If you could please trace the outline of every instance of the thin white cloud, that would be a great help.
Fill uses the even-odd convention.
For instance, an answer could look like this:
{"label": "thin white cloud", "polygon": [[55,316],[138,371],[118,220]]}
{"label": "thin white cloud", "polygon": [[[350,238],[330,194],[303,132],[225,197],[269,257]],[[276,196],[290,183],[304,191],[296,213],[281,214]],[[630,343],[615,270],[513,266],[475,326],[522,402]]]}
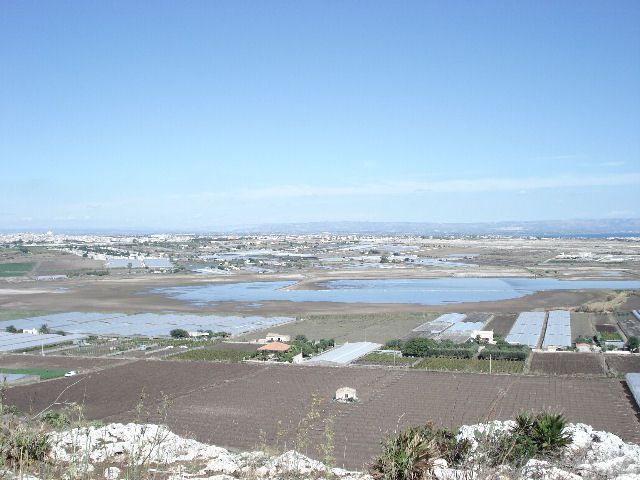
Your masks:
{"label": "thin white cloud", "polygon": [[292,185],[283,185],[264,188],[251,189],[245,188],[232,191],[207,192],[190,195],[191,198],[241,198],[247,200],[256,200],[272,198],[318,197],[335,196],[388,195],[411,195],[429,193],[475,193],[501,191],[527,192],[534,189],[583,187],[607,186],[640,185],[640,173],[631,173],[627,174],[591,175],[561,175],[545,177],[493,178],[461,179],[429,182],[423,181],[389,181],[347,186],[317,186],[304,184]]}
{"label": "thin white cloud", "polygon": [[626,162],[622,161],[605,161],[607,162],[593,163],[580,163],[579,166],[582,167],[588,168],[592,167],[603,168],[611,168],[620,167],[626,165]]}
{"label": "thin white cloud", "polygon": [[343,186],[329,186],[302,184],[293,184],[259,188],[242,188],[186,194],[178,193],[131,197],[121,197],[116,200],[92,203],[87,213],[87,205],[82,203],[67,205],[64,213],[74,218],[65,218],[58,214],[54,220],[73,220],[89,213],[93,219],[99,210],[128,209],[134,204],[136,208],[161,207],[167,212],[170,208],[180,212],[185,208],[208,208],[212,203],[222,205],[226,211],[236,205],[242,205],[248,201],[256,202],[281,199],[285,200],[290,199],[367,196],[406,196],[426,194],[453,193],[513,192],[520,195],[532,193],[536,190],[543,189],[581,188],[603,186],[640,185],[640,172],[627,174],[579,175],[561,175],[542,177],[479,178],[435,181],[413,180],[391,180]]}

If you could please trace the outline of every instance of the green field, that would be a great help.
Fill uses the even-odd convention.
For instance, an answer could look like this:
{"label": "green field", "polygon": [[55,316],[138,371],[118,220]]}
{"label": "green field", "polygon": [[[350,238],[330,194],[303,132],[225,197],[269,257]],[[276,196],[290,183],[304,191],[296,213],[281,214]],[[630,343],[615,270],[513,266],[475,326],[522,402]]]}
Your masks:
{"label": "green field", "polygon": [[[437,357],[426,357],[414,367],[417,369],[444,371],[479,372],[489,373],[489,360],[485,359],[468,359]],[[492,360],[491,365],[492,369],[492,373],[522,373],[524,366],[524,361],[504,360]]]}
{"label": "green field", "polygon": [[35,262],[19,262],[15,263],[10,263],[0,264],[0,277],[7,277],[24,276],[27,272],[31,271],[35,264]]}
{"label": "green field", "polygon": [[250,358],[254,355],[250,352],[234,351],[225,351],[202,349],[197,349],[172,355],[168,358],[173,359],[197,361],[212,361],[235,362],[239,362],[246,358]]}
{"label": "green field", "polygon": [[618,333],[614,332],[602,332],[600,334],[603,341],[620,341],[623,339],[622,338]]}
{"label": "green field", "polygon": [[37,369],[16,369],[4,368],[0,367],[0,381],[3,373],[10,374],[18,374],[35,375],[39,375],[41,380],[44,380],[61,377],[67,372],[64,370],[59,370]]}

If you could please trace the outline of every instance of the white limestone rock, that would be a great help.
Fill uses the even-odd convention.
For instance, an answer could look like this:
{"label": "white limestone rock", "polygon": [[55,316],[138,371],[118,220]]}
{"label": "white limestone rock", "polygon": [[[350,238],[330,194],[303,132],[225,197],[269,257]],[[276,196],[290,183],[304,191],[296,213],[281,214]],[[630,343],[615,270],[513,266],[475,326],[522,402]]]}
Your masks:
{"label": "white limestone rock", "polygon": [[[331,469],[319,462],[294,451],[289,451],[272,458],[258,451],[235,454],[222,448],[183,438],[173,433],[165,427],[130,423],[75,429],[54,434],[51,459],[57,462],[65,462],[77,469],[85,468],[92,473],[94,464],[108,465],[103,474],[107,480],[116,480],[121,474],[125,462],[139,463],[146,459],[163,464],[166,471],[175,472],[167,478],[184,478],[184,466],[196,461],[204,465],[197,473],[189,474],[189,478],[195,480],[230,480],[240,478],[254,478],[273,480],[294,476],[301,478],[324,478],[330,476],[343,480],[371,480],[371,475],[335,468]],[[626,443],[614,434],[594,430],[591,426],[582,424],[568,424],[567,431],[573,436],[565,454],[554,460],[544,461],[533,459],[517,471],[503,465],[493,469],[485,465],[478,471],[450,468],[443,459],[435,461],[434,472],[439,480],[482,479],[485,469],[494,478],[505,478],[576,480],[580,478],[616,478],[620,480],[640,479],[640,446]],[[457,440],[469,439],[475,452],[481,440],[512,429],[516,423],[512,421],[502,422],[494,421],[484,424],[462,426],[457,433]],[[477,452],[476,460],[482,459],[482,452]]]}

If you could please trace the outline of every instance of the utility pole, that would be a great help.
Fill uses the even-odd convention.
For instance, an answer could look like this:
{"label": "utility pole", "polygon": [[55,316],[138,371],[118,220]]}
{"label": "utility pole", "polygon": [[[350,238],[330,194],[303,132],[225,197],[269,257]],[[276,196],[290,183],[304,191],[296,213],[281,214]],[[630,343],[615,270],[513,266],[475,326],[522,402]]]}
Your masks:
{"label": "utility pole", "polygon": [[489,373],[491,376],[492,370],[492,357],[490,353],[489,360]]}

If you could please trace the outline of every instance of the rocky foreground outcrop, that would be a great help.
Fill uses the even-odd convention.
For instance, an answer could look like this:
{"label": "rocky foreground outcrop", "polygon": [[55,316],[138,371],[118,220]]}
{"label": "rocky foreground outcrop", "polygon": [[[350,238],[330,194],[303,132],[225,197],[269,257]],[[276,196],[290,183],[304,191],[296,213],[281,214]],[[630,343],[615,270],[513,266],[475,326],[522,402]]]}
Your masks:
{"label": "rocky foreground outcrop", "polygon": [[[330,467],[290,450],[278,456],[269,456],[259,451],[240,453],[232,453],[225,449],[181,437],[162,426],[132,423],[72,429],[54,434],[50,457],[53,462],[64,465],[69,477],[100,478],[111,480],[131,478],[133,472],[136,478],[152,478],[158,475],[173,480],[184,479],[231,480],[239,478],[273,480],[277,479],[330,478],[345,480],[368,480],[372,477],[365,473],[348,471]],[[623,441],[614,434],[594,430],[585,424],[569,424],[567,431],[573,435],[573,441],[564,454],[550,461],[530,460],[523,468],[515,469],[506,466],[491,468],[482,460],[482,439],[494,433],[511,427],[514,422],[492,422],[488,424],[462,426],[458,433],[458,439],[467,438],[473,443],[473,453],[464,468],[452,469],[441,459],[435,461],[433,478],[443,479],[500,478],[504,479],[527,478],[563,479],[600,478],[624,480],[640,479],[640,447]]]}

